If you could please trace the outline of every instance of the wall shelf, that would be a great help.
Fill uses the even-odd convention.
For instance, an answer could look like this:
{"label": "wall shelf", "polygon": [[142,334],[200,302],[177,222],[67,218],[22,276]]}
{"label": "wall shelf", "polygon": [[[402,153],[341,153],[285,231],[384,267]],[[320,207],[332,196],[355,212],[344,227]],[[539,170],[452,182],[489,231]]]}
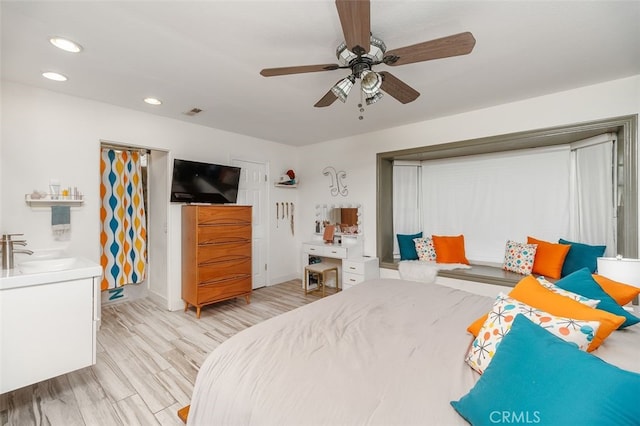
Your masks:
{"label": "wall shelf", "polygon": [[292,184],[287,184],[275,183],[274,186],[280,188],[296,188],[298,187],[298,183]]}
{"label": "wall shelf", "polygon": [[63,197],[61,196],[57,199],[52,199],[50,193],[41,198],[32,198],[32,194],[25,194],[25,201],[29,206],[34,207],[64,206],[81,206],[84,202],[84,197],[79,195],[79,198],[75,198]]}

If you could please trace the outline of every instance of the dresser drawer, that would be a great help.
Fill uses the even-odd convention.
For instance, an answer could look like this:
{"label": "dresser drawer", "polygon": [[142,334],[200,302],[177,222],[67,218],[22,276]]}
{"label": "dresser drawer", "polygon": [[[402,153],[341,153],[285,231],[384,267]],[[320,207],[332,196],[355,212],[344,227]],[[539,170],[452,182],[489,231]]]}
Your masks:
{"label": "dresser drawer", "polygon": [[244,242],[235,242],[233,243],[224,243],[201,245],[197,253],[198,258],[196,263],[200,266],[210,263],[239,259],[251,258],[252,250],[251,244]]}
{"label": "dresser drawer", "polygon": [[225,206],[222,208],[198,208],[197,220],[199,224],[221,224],[225,225],[238,224],[251,224],[251,206]]}
{"label": "dresser drawer", "polygon": [[251,258],[243,258],[237,259],[215,262],[202,265],[198,267],[198,282],[200,285],[222,281],[237,277],[251,276]]}
{"label": "dresser drawer", "polygon": [[251,276],[247,277],[240,277],[213,284],[203,285],[198,286],[198,303],[202,304],[213,301],[227,299],[239,295],[245,294],[251,291],[252,287],[251,282]]}
{"label": "dresser drawer", "polygon": [[364,275],[365,271],[364,264],[363,262],[355,262],[347,260],[343,260],[343,271],[346,273],[351,273],[355,274]]}
{"label": "dresser drawer", "polygon": [[200,225],[197,229],[197,244],[210,244],[221,243],[238,242],[251,240],[251,225],[228,225],[224,226],[220,225]]}
{"label": "dresser drawer", "polygon": [[346,258],[347,256],[347,248],[345,247],[331,246],[322,247],[324,248],[323,255],[327,257],[338,258]]}
{"label": "dresser drawer", "polygon": [[343,271],[343,282],[345,286],[348,285],[355,285],[363,282],[365,279],[364,275],[360,274],[351,273]]}
{"label": "dresser drawer", "polygon": [[322,256],[324,252],[324,247],[319,245],[307,244],[302,244],[302,249],[304,253],[313,254],[318,256]]}

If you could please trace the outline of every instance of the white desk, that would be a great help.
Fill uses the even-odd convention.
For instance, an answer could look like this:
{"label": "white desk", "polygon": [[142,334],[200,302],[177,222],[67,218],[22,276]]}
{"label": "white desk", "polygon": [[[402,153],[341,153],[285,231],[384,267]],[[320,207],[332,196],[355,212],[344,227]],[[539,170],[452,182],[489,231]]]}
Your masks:
{"label": "white desk", "polygon": [[[309,256],[317,256],[321,258],[323,262],[336,263],[339,269],[341,277],[341,288],[345,290],[368,279],[379,278],[378,258],[366,257],[362,255],[363,251],[362,244],[358,242],[354,244],[327,244],[322,241],[314,241],[303,242],[302,247],[302,279],[304,287],[304,272],[305,268],[309,263]],[[326,285],[335,287],[335,281],[329,281]]]}

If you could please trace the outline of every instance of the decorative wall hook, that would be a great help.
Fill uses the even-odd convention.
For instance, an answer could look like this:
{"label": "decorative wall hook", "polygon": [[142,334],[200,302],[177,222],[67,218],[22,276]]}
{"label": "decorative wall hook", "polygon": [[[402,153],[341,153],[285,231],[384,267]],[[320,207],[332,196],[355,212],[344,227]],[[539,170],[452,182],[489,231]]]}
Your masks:
{"label": "decorative wall hook", "polygon": [[347,196],[348,192],[347,185],[343,181],[347,176],[345,171],[337,171],[333,166],[328,166],[323,169],[323,175],[330,177],[331,183],[329,187],[331,195],[335,197],[338,195]]}

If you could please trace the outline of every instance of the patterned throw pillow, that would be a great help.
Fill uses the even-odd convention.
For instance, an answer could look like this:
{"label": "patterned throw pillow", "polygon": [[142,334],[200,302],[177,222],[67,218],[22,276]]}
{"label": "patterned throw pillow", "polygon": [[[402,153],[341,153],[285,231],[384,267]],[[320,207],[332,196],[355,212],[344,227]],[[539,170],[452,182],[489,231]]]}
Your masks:
{"label": "patterned throw pillow", "polygon": [[521,243],[510,240],[508,240],[506,244],[504,261],[503,266],[504,270],[518,273],[524,275],[530,275],[532,272],[537,245],[535,244],[529,244]]}
{"label": "patterned throw pillow", "polygon": [[637,424],[640,417],[640,405],[638,399],[640,384],[640,374],[621,369],[598,358],[580,351],[540,328],[523,317],[519,315],[514,321],[511,332],[504,338],[491,366],[479,379],[468,394],[450,404],[470,425],[491,424],[502,426],[506,423],[517,424],[594,425],[608,425]]}
{"label": "patterned throw pillow", "polygon": [[538,282],[544,287],[553,292],[562,296],[568,297],[579,302],[591,307],[596,308],[600,302],[600,300],[592,299],[587,298],[579,294],[568,291],[561,288],[548,281],[545,277],[541,276],[537,278]]}
{"label": "patterned throw pillow", "polygon": [[435,249],[433,243],[433,239],[430,237],[424,237],[422,238],[417,238],[413,239],[415,246],[416,251],[418,255],[418,259],[422,261],[436,261],[436,254]]}
{"label": "patterned throw pillow", "polygon": [[523,315],[533,322],[560,338],[576,345],[579,349],[586,351],[600,326],[599,321],[585,321],[555,316],[525,304],[504,294],[500,293],[495,302],[491,311],[477,337],[472,343],[465,360],[473,369],[482,374],[489,365],[502,339],[510,330],[516,315]]}

